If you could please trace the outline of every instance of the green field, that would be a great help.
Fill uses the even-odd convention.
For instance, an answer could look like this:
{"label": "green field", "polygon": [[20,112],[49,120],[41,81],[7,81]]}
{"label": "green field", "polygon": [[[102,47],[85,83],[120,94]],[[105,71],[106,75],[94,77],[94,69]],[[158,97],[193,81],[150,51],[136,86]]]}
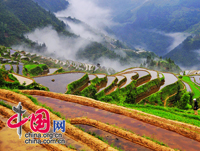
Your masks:
{"label": "green field", "polygon": [[192,90],[192,91],[194,94],[193,98],[197,98],[200,97],[200,87],[198,85],[191,81],[190,77],[186,76],[183,76],[182,79],[183,81],[189,84]]}
{"label": "green field", "polygon": [[[200,126],[200,115],[194,115],[194,111],[192,109],[190,110],[183,110],[176,108],[168,107],[156,106],[147,104],[147,105],[129,104],[125,104],[127,103],[122,104],[115,102],[109,102],[120,106],[122,106],[133,109],[145,112],[146,113],[147,113],[158,116],[163,118],[168,119],[185,123],[191,124],[196,126]],[[200,114],[200,111],[197,112]]]}

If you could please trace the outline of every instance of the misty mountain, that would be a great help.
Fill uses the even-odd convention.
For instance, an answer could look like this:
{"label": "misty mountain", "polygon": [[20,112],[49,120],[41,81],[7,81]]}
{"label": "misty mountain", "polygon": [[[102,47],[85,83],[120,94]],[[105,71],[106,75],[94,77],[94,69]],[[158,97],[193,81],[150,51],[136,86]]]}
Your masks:
{"label": "misty mountain", "polygon": [[17,43],[21,41],[27,41],[25,37],[23,35],[24,33],[29,32],[36,28],[40,27],[41,28],[46,26],[49,25],[53,26],[55,30],[59,32],[63,32],[66,35],[70,35],[68,36],[74,35],[66,31],[66,25],[61,21],[57,19],[55,15],[45,10],[31,0],[7,0],[5,1],[1,0],[0,3],[0,28],[1,32],[0,39],[1,37],[0,44],[3,45],[10,46]]}
{"label": "misty mountain", "polygon": [[42,7],[47,10],[53,12],[55,12],[66,9],[69,4],[69,2],[65,0],[32,0],[37,3]]}
{"label": "misty mountain", "polygon": [[200,62],[200,37],[194,36],[190,36],[185,40],[184,40],[182,44],[181,44],[177,47],[164,56],[166,58],[170,58],[174,60],[175,60],[176,63],[184,67],[192,67],[196,69],[200,69],[199,60]]}
{"label": "misty mountain", "polygon": [[[162,56],[172,57],[176,62],[188,67],[195,64],[195,60],[197,61],[198,59],[196,54],[191,47],[187,47],[181,48],[186,45],[182,42],[190,35],[188,34],[197,35],[200,33],[200,11],[199,13],[200,2],[197,0],[161,0],[143,0],[139,4],[137,0],[132,0],[132,2],[136,2],[137,6],[134,5],[129,1],[126,3],[131,5],[128,10],[126,10],[120,14],[115,16],[113,20],[121,24],[112,28],[113,30],[120,39],[127,43],[128,46],[133,47],[141,47],[149,51],[155,52],[157,55]],[[190,58],[191,61],[183,62],[183,54]],[[196,44],[198,40],[194,43],[191,43],[192,48],[200,49]],[[196,36],[195,40],[200,37]],[[196,58],[192,61],[191,58]],[[182,32],[182,36],[180,35]]]}
{"label": "misty mountain", "polygon": [[84,38],[93,42],[84,49],[80,49],[82,50],[77,53],[77,58],[88,59],[90,62],[97,63],[102,60],[98,58],[101,58],[118,59],[121,64],[126,65],[133,63],[140,63],[142,58],[145,58],[150,55],[153,57],[157,57],[153,52],[141,51],[134,49],[135,50],[130,49],[124,44],[118,40],[115,39],[104,33],[99,30],[93,28],[87,24],[75,18],[69,17],[61,17],[58,19],[60,19],[69,25],[71,29],[71,32],[75,33],[76,35],[80,35],[80,37]]}

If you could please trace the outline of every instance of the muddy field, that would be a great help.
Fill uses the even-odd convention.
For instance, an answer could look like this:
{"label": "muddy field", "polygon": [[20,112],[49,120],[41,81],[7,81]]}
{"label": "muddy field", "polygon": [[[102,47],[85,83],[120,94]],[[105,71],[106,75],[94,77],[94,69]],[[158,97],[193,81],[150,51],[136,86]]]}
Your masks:
{"label": "muddy field", "polygon": [[182,136],[174,132],[169,131],[149,124],[121,115],[112,113],[99,109],[78,104],[50,98],[41,96],[33,96],[37,98],[39,102],[44,103],[51,107],[56,111],[58,111],[62,113],[66,118],[85,117],[92,118],[90,119],[95,119],[104,123],[107,123],[128,129],[132,131],[141,136],[143,135],[150,136],[159,140],[161,140],[173,148],[188,149],[196,151],[200,147],[200,143],[196,141]]}

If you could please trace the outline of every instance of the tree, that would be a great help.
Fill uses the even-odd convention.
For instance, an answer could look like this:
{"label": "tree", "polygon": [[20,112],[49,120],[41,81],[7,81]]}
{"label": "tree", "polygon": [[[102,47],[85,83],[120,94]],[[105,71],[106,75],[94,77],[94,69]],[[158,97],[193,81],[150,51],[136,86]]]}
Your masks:
{"label": "tree", "polygon": [[131,91],[129,91],[126,97],[125,103],[127,103],[134,104],[136,100],[136,97],[132,95],[134,94],[131,93]]}
{"label": "tree", "polygon": [[148,65],[151,61],[151,56],[149,56],[151,55],[147,56],[147,60],[146,62]]}
{"label": "tree", "polygon": [[189,109],[193,107],[189,104],[190,100],[190,96],[188,92],[186,92],[186,94],[185,92],[181,98],[177,103],[178,108],[183,109]]}

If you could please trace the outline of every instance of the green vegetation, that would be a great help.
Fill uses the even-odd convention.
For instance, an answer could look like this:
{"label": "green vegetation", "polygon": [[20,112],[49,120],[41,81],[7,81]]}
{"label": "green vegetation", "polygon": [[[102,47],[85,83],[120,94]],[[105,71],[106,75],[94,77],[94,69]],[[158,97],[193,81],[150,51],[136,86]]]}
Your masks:
{"label": "green vegetation", "polygon": [[85,74],[82,78],[69,84],[68,83],[67,90],[66,94],[72,94],[77,93],[75,92],[79,90],[76,90],[88,82],[89,79],[88,74]]}
{"label": "green vegetation", "polygon": [[[185,67],[191,67],[195,66],[195,67],[199,68],[199,65],[196,63],[199,62],[198,57],[199,56],[197,51],[200,47],[200,36],[198,35],[195,36],[191,36],[184,40],[183,43],[171,51],[167,54],[166,53],[165,57],[169,57],[174,60],[176,60],[176,63],[181,64]],[[189,61],[186,61],[187,60]]]}
{"label": "green vegetation", "polygon": [[147,105],[129,104],[125,104],[122,106],[129,108],[131,108],[137,110],[143,111],[143,112],[151,114],[168,119],[182,122],[198,126],[200,126],[200,116],[194,115],[194,111],[192,110],[184,110],[176,108],[171,107],[167,107],[157,106],[147,104]]}
{"label": "green vegetation", "polygon": [[[2,69],[0,69],[0,88],[11,89],[27,89],[31,90],[32,89],[41,90],[45,90],[49,91],[49,89],[48,88],[41,85],[35,82],[34,82],[31,84],[27,86],[23,85],[21,85],[17,79],[10,74],[7,73],[9,72]],[[3,79],[7,77],[11,78],[11,80],[15,81],[13,82],[8,82]]]}
{"label": "green vegetation", "polygon": [[69,4],[69,2],[64,0],[41,0],[43,1],[39,0],[35,0],[33,1],[39,4],[39,5],[45,9],[46,9],[52,12],[55,12],[66,9]]}
{"label": "green vegetation", "polygon": [[81,91],[80,95],[82,96],[89,97],[95,99],[96,99],[96,95],[95,95],[97,92],[97,87],[99,87],[105,82],[107,82],[107,77],[106,76],[103,78],[99,78],[97,77],[89,82],[91,83],[90,86],[87,87]]}
{"label": "green vegetation", "polygon": [[12,74],[8,74],[9,79],[14,81],[18,81],[18,79],[14,76]]}
{"label": "green vegetation", "polygon": [[[93,136],[106,143],[107,145],[108,143],[108,141],[101,136],[97,135],[95,132],[87,131],[87,133]],[[124,151],[122,149],[115,146],[113,145],[115,144],[109,144],[110,146],[120,151]],[[84,132],[86,132],[85,129],[80,126],[76,126],[76,125],[74,126],[78,128]]]}
{"label": "green vegetation", "polygon": [[[159,91],[155,93],[154,93],[148,97],[144,99],[140,102],[140,104],[144,104],[144,102],[152,104],[164,105],[164,102],[162,102],[172,95],[176,93],[177,93],[177,98],[179,97],[179,99],[176,99],[172,100],[172,101],[167,103],[166,105],[170,104],[171,103],[174,105],[175,105],[180,98],[180,96],[181,96],[187,91],[185,90],[184,90],[180,92],[179,91],[180,89],[181,91],[184,87],[183,83],[179,80],[178,81],[172,84],[165,87]],[[172,102],[173,101],[173,103]]]}
{"label": "green vegetation", "polygon": [[25,75],[29,75],[28,74],[31,76],[36,76],[42,74],[44,70],[48,70],[48,66],[46,64],[42,64],[36,65],[37,64],[33,64],[29,65],[25,65],[24,67],[24,71],[23,71]]}
{"label": "green vegetation", "polygon": [[116,77],[115,80],[107,87],[103,90],[96,94],[96,98],[99,99],[104,96],[105,96],[107,92],[108,92],[115,86],[118,81],[118,80]]}
{"label": "green vegetation", "polygon": [[144,67],[149,69],[156,70],[164,72],[169,72],[180,73],[181,71],[180,67],[177,65],[176,65],[174,61],[169,58],[166,58],[164,61],[161,57],[159,60],[153,60],[155,59],[151,56],[147,56],[146,62],[145,60],[144,63],[140,65],[140,67]]}
{"label": "green vegetation", "polygon": [[183,76],[182,79],[183,81],[189,84],[192,90],[192,91],[194,94],[193,98],[197,98],[200,97],[200,86],[199,86],[193,82],[191,81],[190,77],[186,76]]}
{"label": "green vegetation", "polygon": [[156,143],[163,146],[170,147],[168,145],[164,143],[150,137],[144,135],[141,137],[143,137]]}
{"label": "green vegetation", "polygon": [[43,9],[31,0],[17,0],[19,1],[12,0],[8,0],[6,1],[0,1],[0,16],[1,20],[0,25],[0,45],[10,46],[14,44],[16,44],[20,42],[23,42],[27,44],[31,47],[36,48],[43,50],[46,48],[45,44],[41,45],[35,42],[33,42],[26,38],[23,34],[32,30],[38,27],[44,27],[48,25],[52,25],[54,29],[59,32],[64,34],[68,36],[74,35],[65,30],[65,24],[59,20],[58,20],[54,14]]}
{"label": "green vegetation", "polygon": [[0,105],[1,105],[12,110],[12,106],[8,104],[7,105],[4,101],[0,101]]}
{"label": "green vegetation", "polygon": [[60,68],[53,73],[54,74],[63,73],[67,72],[61,67]]}
{"label": "green vegetation", "polygon": [[160,85],[160,80],[158,79],[153,80],[148,82],[145,84],[141,86],[137,87],[136,86],[138,82],[139,81],[143,80],[149,77],[150,76],[149,74],[139,79],[135,80],[134,80],[136,76],[137,77],[139,76],[137,75],[134,77],[132,77],[133,81],[130,84],[123,88],[119,88],[110,94],[106,96],[105,97],[105,93],[101,93],[98,95],[98,99],[102,101],[109,102],[113,100],[123,103],[123,102],[130,103],[136,103],[136,98],[148,91],[151,87],[155,86],[159,87]]}
{"label": "green vegetation", "polygon": [[70,144],[68,147],[68,148],[76,150],[76,148],[74,146]]}

